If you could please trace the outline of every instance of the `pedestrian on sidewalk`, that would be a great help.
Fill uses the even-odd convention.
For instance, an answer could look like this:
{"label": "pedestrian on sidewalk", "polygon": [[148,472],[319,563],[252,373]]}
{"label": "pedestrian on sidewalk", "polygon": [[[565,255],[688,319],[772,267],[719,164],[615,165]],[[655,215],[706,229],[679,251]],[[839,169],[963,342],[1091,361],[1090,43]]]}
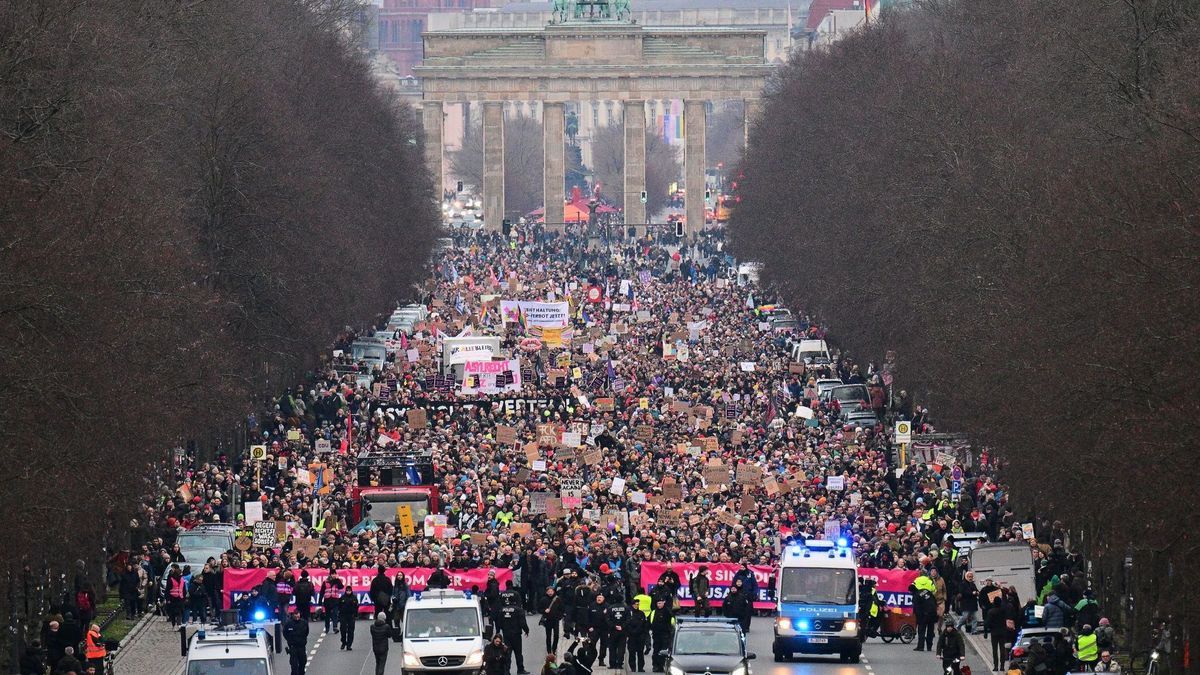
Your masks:
{"label": "pedestrian on sidewalk", "polygon": [[1009,641],[1007,623],[1007,614],[1002,603],[996,602],[989,608],[985,617],[985,629],[990,636],[992,652],[993,670],[998,672],[1006,660],[1007,654],[1007,645]]}

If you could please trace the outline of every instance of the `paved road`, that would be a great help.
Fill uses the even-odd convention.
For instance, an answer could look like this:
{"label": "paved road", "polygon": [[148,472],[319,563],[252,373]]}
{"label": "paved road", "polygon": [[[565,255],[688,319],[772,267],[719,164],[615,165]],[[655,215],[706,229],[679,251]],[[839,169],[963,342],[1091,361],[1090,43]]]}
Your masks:
{"label": "paved road", "polygon": [[[843,664],[834,656],[812,656],[785,663],[774,663],[771,654],[772,631],[769,617],[754,617],[750,633],[750,650],[759,655],[752,668],[755,675],[939,675],[941,661],[928,652],[913,652],[913,645],[885,644],[876,639],[865,643],[862,661],[857,664]],[[310,636],[308,673],[315,675],[374,675],[374,658],[370,648],[369,621],[362,620],[357,623],[354,648],[349,652],[339,650],[339,635],[323,635],[321,623],[314,623]],[[526,669],[537,675],[545,656],[542,629],[536,625],[536,617],[529,617],[531,636],[524,641]],[[392,643],[386,670],[387,675],[401,675],[401,645]],[[989,672],[968,647],[968,663],[975,674]],[[282,672],[287,673],[287,656],[281,655]],[[595,675],[609,675],[609,669],[595,668]],[[560,645],[560,654],[568,645],[564,643]]]}

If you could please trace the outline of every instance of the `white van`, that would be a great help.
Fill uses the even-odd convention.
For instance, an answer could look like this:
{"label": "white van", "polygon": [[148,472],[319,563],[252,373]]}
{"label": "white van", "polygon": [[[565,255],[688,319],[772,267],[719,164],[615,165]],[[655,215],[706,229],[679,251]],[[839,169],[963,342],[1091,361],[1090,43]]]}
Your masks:
{"label": "white van", "polygon": [[836,654],[845,662],[858,663],[861,653],[857,619],[858,587],[858,572],[854,551],[845,539],[836,541],[816,540],[787,545],[783,550],[776,579],[776,598],[778,613],[774,628],[773,655],[776,663],[789,660],[794,653],[819,654]]}
{"label": "white van", "polygon": [[414,672],[442,673],[450,671],[459,672],[477,672],[482,670],[484,642],[483,618],[478,598],[462,591],[436,589],[415,593],[405,605],[403,624],[403,675]]}
{"label": "white van", "polygon": [[193,634],[188,644],[186,665],[182,675],[273,675],[278,671],[274,668],[270,637],[263,628],[238,626],[226,628],[202,628]]}
{"label": "white van", "polygon": [[981,585],[986,579],[991,579],[998,584],[1007,584],[1012,586],[1023,601],[1038,596],[1032,551],[1027,542],[1009,543],[981,543],[969,551],[970,568],[973,572],[977,583]]}
{"label": "white van", "polygon": [[793,342],[791,348],[791,359],[796,362],[814,365],[829,365],[832,360],[826,341],[819,339],[804,339]]}

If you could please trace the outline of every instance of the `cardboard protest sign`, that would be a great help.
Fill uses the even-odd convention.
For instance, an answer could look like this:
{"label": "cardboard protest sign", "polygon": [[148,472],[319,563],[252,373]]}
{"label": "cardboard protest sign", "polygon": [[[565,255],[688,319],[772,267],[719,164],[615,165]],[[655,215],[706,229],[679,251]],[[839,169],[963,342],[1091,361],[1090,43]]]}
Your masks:
{"label": "cardboard protest sign", "polygon": [[730,484],[730,470],[727,464],[721,463],[719,464],[710,464],[703,467],[703,477],[707,484]]}
{"label": "cardboard protest sign", "polygon": [[547,499],[546,504],[546,516],[551,519],[560,519],[564,518],[566,514],[563,505],[562,499],[557,497],[552,497]]}
{"label": "cardboard protest sign", "polygon": [[426,410],[420,408],[416,408],[408,411],[406,415],[408,424],[410,427],[419,428],[428,427],[428,419]]}
{"label": "cardboard protest sign", "polygon": [[756,507],[755,501],[752,495],[748,493],[743,493],[739,506],[739,513],[744,514],[749,514],[753,513]]}
{"label": "cardboard protest sign", "polygon": [[517,431],[515,427],[501,425],[496,427],[496,439],[498,443],[505,445],[517,444]]}
{"label": "cardboard protest sign", "polygon": [[742,463],[737,466],[736,483],[744,485],[753,485],[761,482],[762,474],[762,470],[756,465],[748,463]]}
{"label": "cardboard protest sign", "polygon": [[662,488],[662,496],[667,499],[682,500],[682,489],[673,478],[668,478],[663,479]]}
{"label": "cardboard protest sign", "polygon": [[598,464],[602,461],[603,455],[602,451],[599,449],[592,449],[583,453],[582,458],[585,464],[590,465]]}
{"label": "cardboard protest sign", "polygon": [[313,558],[318,554],[320,546],[319,540],[311,538],[304,538],[302,539],[294,539],[292,543],[292,549],[294,553],[305,558]]}
{"label": "cardboard protest sign", "polygon": [[510,532],[514,535],[518,535],[525,539],[531,538],[532,532],[532,526],[530,523],[520,522],[514,522],[510,524]]}

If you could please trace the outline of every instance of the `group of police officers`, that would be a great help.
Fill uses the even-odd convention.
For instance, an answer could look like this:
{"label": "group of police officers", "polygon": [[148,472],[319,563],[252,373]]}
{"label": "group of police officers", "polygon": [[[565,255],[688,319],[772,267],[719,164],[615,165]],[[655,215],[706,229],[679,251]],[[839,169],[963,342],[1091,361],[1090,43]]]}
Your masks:
{"label": "group of police officers", "polygon": [[[544,628],[548,669],[563,675],[587,675],[595,665],[623,670],[628,653],[628,667],[631,672],[645,672],[647,654],[651,654],[652,671],[662,673],[673,636],[681,580],[670,564],[649,592],[628,586],[620,572],[602,564],[597,575],[573,566],[566,567],[532,609],[539,615],[538,624]],[[259,614],[284,619],[284,635],[290,649],[293,675],[303,675],[312,600],[323,609],[325,632],[340,633],[340,649],[352,650],[360,603],[355,593],[347,589],[335,573],[328,575],[314,595],[306,574],[293,585],[291,578],[270,576],[235,603],[243,620],[260,620]],[[518,675],[529,675],[524,659],[522,640],[530,634],[523,593],[509,580],[502,589],[494,571],[490,573],[484,589],[473,589],[479,597],[485,617],[494,633],[484,652],[486,675],[510,675],[514,660]],[[722,605],[722,614],[737,621],[748,632],[756,586],[752,573],[747,569],[736,578]],[[689,592],[699,600],[695,609],[697,616],[710,616],[710,584],[705,567],[689,581]],[[560,636],[572,642],[559,666],[552,658],[558,651]],[[392,620],[398,625],[404,607],[390,606]],[[449,578],[430,578],[430,587],[447,587]],[[294,595],[298,606],[289,612],[288,605]],[[375,600],[377,604],[386,600],[386,595]]]}

